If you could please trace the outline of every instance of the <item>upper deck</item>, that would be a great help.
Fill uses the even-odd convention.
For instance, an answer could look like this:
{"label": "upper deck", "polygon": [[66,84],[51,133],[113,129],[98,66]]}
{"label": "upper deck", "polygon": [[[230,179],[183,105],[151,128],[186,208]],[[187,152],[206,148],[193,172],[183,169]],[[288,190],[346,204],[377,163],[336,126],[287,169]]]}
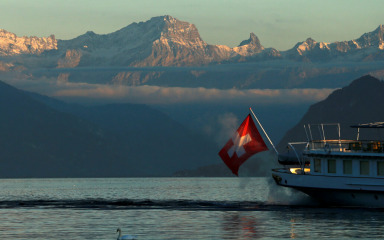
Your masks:
{"label": "upper deck", "polygon": [[339,156],[362,157],[384,157],[384,141],[374,140],[315,140],[307,143],[307,145],[303,153],[305,155],[332,155]]}
{"label": "upper deck", "polygon": [[[342,140],[340,137],[340,124],[316,124],[320,134],[315,138],[311,129],[311,125],[305,126],[308,142],[294,142],[288,143],[288,155],[279,155],[279,163],[286,166],[286,171],[296,174],[331,175],[343,176],[364,177],[370,176],[377,177],[384,177],[384,140],[360,140],[358,127],[357,136],[355,140]],[[327,126],[337,126],[336,136],[331,139],[326,139],[324,128]],[[364,128],[384,128],[384,124],[379,125],[370,125],[364,125]]]}
{"label": "upper deck", "polygon": [[[368,157],[384,157],[384,140],[360,140],[360,128],[369,129],[373,129],[384,128],[384,122],[378,122],[376,123],[362,124],[350,126],[357,129],[356,140],[341,140],[340,124],[336,123],[318,124],[309,124],[304,126],[307,137],[307,142],[305,142],[305,147],[302,153],[305,155],[325,155],[345,156]],[[292,146],[296,144],[304,144],[303,143],[291,143],[288,145]],[[333,134],[333,138],[329,138],[332,132]],[[335,127],[337,131],[334,131]]]}

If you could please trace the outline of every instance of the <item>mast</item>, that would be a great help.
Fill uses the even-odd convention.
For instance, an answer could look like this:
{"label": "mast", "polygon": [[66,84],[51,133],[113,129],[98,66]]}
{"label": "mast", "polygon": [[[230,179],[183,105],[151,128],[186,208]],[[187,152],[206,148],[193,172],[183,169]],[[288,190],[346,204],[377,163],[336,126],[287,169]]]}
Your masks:
{"label": "mast", "polygon": [[258,119],[254,113],[252,109],[253,108],[249,108],[252,114],[256,120],[260,127],[270,143],[277,155],[279,154],[273,143],[266,132]]}

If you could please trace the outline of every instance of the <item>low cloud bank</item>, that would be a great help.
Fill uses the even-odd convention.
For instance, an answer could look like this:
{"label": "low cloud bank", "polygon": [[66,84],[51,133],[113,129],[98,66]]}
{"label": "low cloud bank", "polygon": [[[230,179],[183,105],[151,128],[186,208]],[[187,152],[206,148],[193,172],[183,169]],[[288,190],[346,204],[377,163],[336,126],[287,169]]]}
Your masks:
{"label": "low cloud bank", "polygon": [[296,104],[304,102],[313,103],[325,99],[335,89],[251,89],[245,90],[231,89],[227,90],[200,88],[167,87],[151,86],[138,86],[134,87],[130,86],[80,83],[60,82],[50,80],[12,80],[7,82],[16,87],[24,90],[31,91],[69,101],[102,103],[103,102],[115,102],[136,103],[154,105],[181,104],[222,103],[256,103],[260,105],[279,104]]}

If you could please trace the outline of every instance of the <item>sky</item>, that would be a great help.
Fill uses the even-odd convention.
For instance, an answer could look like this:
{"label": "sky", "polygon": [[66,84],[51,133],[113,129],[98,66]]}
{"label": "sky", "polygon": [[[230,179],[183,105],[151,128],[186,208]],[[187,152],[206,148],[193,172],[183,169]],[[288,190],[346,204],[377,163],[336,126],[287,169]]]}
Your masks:
{"label": "sky", "polygon": [[382,11],[384,7],[384,0],[324,0],[320,1],[304,0],[107,0],[0,0],[0,28],[14,33],[18,36],[33,36],[44,37],[54,34],[57,39],[72,39],[88,31],[93,31],[99,34],[107,34],[120,29],[134,22],[146,21],[155,16],[170,15],[180,20],[195,24],[203,40],[210,44],[220,44],[232,47],[236,46],[243,40],[248,39],[251,32],[256,34],[264,47],[273,47],[279,50],[286,50],[291,48],[297,43],[311,37],[317,41],[330,42],[356,39],[364,33],[374,31],[380,24],[384,24],[384,15]]}

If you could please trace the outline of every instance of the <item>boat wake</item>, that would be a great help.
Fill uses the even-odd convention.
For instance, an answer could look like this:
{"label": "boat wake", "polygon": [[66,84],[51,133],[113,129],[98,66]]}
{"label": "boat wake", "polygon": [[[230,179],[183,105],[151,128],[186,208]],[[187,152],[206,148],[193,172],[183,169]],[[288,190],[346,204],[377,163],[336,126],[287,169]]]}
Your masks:
{"label": "boat wake", "polygon": [[0,201],[0,209],[17,208],[48,208],[79,209],[92,209],[109,210],[134,209],[138,210],[143,209],[177,210],[210,211],[273,211],[277,210],[281,211],[283,208],[314,207],[314,204],[299,204],[299,205],[272,203],[253,201],[215,201],[193,200],[147,200],[145,199],[141,200],[119,199],[115,200],[93,199],[83,199],[79,200],[10,200]]}

